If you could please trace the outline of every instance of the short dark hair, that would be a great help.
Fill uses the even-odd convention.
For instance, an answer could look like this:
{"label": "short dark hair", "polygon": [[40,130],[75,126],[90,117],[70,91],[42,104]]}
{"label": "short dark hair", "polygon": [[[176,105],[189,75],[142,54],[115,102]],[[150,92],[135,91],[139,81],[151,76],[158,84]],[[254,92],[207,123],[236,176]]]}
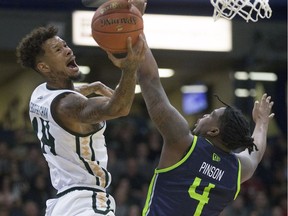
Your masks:
{"label": "short dark hair", "polygon": [[37,58],[45,53],[42,47],[43,43],[47,40],[57,35],[58,29],[53,26],[49,26],[47,27],[39,27],[33,30],[22,39],[16,49],[17,62],[23,66],[24,67],[28,67],[33,69],[37,71],[36,68],[36,62]]}
{"label": "short dark hair", "polygon": [[247,148],[248,148],[249,154],[255,149],[258,150],[256,145],[254,144],[254,140],[251,136],[251,134],[250,125],[248,121],[241,111],[233,107],[229,106],[227,106],[223,114],[219,117],[220,127],[220,135],[226,147],[232,150]]}

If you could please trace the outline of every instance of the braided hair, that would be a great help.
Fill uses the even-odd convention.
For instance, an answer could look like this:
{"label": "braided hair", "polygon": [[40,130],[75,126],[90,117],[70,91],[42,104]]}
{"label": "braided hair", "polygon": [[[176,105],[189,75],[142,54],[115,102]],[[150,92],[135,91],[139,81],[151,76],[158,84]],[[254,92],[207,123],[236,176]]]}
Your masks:
{"label": "braided hair", "polygon": [[235,150],[239,148],[243,148],[248,149],[249,154],[255,150],[258,151],[258,147],[254,144],[254,140],[251,136],[250,126],[249,123],[241,111],[225,103],[216,95],[215,95],[220,102],[224,104],[226,108],[223,114],[219,117],[220,127],[220,135],[226,147],[232,150]]}
{"label": "braided hair", "polygon": [[36,66],[37,57],[41,56],[45,54],[43,49],[42,48],[43,43],[47,40],[57,35],[58,29],[52,26],[48,26],[50,27],[40,27],[35,29],[29,34],[24,37],[20,42],[16,49],[17,62],[23,66],[24,67],[29,67],[37,71]]}

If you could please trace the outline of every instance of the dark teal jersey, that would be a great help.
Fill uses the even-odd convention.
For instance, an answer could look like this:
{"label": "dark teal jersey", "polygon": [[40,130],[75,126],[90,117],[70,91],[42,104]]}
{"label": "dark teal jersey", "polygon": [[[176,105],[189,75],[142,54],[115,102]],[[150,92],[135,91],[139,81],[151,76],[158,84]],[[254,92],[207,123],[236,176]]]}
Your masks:
{"label": "dark teal jersey", "polygon": [[176,164],[170,167],[162,169],[155,169],[154,175],[150,184],[146,201],[143,211],[142,216],[218,216],[225,207],[236,198],[240,190],[240,162],[234,154],[225,152],[213,146],[206,138],[194,136],[193,142],[187,154]]}

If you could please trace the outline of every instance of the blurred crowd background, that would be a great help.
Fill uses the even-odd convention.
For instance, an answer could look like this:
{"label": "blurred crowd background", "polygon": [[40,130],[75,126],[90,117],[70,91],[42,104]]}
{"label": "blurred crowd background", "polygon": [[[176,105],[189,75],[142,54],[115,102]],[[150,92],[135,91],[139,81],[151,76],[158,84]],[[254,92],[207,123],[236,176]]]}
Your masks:
{"label": "blurred crowd background", "polygon": [[[240,17],[233,19],[231,30],[232,50],[228,52],[201,51],[195,50],[188,51],[164,49],[152,49],[160,68],[172,68],[176,72],[173,77],[161,80],[166,92],[174,106],[180,111],[183,95],[180,90],[183,85],[203,84],[207,87],[209,108],[215,105],[210,98],[215,92],[226,102],[231,101],[246,114],[250,116],[255,97],[254,93],[261,94],[268,91],[275,103],[273,109],[276,115],[270,128],[266,152],[253,177],[243,184],[238,198],[222,212],[221,216],[287,216],[287,1],[281,0],[270,0],[273,17],[254,23],[247,23]],[[1,28],[0,39],[0,160],[0,216],[44,216],[46,200],[54,197],[56,192],[51,185],[48,168],[41,151],[39,142],[32,130],[27,110],[31,91],[43,81],[41,76],[20,67],[15,58],[15,48],[22,37],[35,27],[49,25],[54,25],[59,28],[59,36],[67,42],[77,57],[78,64],[91,67],[91,73],[84,76],[82,81],[89,83],[98,80],[113,88],[118,84],[120,74],[99,47],[78,45],[74,41],[74,30],[87,36],[86,27],[90,26],[83,20],[83,28],[73,27],[73,10],[84,10],[80,0],[0,0],[0,24]],[[155,168],[158,162],[162,145],[161,137],[149,119],[140,93],[133,105],[139,113],[130,113],[129,116],[107,122],[107,129],[105,133],[109,155],[108,168],[112,175],[112,183],[108,190],[114,196],[117,206],[116,216],[140,216],[145,200],[148,187]],[[213,12],[209,1],[195,0],[150,0],[146,12],[153,14],[182,15],[211,17]],[[278,79],[272,80],[235,79],[235,73],[244,71],[248,77],[251,72],[271,72]],[[211,34],[191,23],[194,40],[198,41],[202,34],[206,40],[203,44],[209,46]],[[249,97],[236,97],[234,93],[240,87]],[[189,123],[194,121],[196,116],[188,114],[185,117]],[[188,30],[189,26],[184,25]]]}
{"label": "blurred crowd background", "polygon": [[[108,168],[112,175],[112,183],[108,190],[114,196],[117,205],[116,216],[140,216],[142,208],[145,202],[146,194],[150,180],[159,158],[162,145],[162,138],[147,116],[142,116],[130,115],[130,116],[107,122],[107,129],[105,133],[109,157]],[[12,120],[6,119],[0,130],[0,216],[40,216],[44,215],[45,209],[45,203],[47,199],[54,197],[56,192],[51,185],[48,168],[45,160],[41,152],[40,145],[30,126],[27,112],[24,116],[28,123],[22,128],[13,129],[11,125],[6,123]],[[278,136],[268,137],[268,142],[267,149],[262,161],[252,179],[243,184],[238,198],[222,212],[221,216],[287,216],[287,141],[285,136],[277,135]]]}

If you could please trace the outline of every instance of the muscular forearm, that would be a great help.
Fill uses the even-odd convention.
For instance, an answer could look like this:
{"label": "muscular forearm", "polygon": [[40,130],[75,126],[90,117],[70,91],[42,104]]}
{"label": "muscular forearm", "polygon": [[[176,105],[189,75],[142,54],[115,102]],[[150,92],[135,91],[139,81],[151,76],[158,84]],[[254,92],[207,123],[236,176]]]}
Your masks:
{"label": "muscular forearm", "polygon": [[134,72],[130,73],[126,72],[123,72],[118,86],[116,88],[113,94],[109,103],[109,105],[113,111],[114,113],[118,113],[121,115],[127,115],[129,112],[131,108],[135,94],[136,77],[136,73]]}
{"label": "muscular forearm", "polygon": [[157,80],[159,79],[158,66],[156,61],[150,49],[147,49],[144,62],[142,64],[137,74],[137,79],[140,85],[144,85],[145,83],[149,84],[152,80]]}
{"label": "muscular forearm", "polygon": [[258,149],[259,150],[253,154],[255,154],[253,160],[257,160],[254,162],[258,164],[261,160],[266,149],[267,135],[268,128],[271,118],[273,118],[274,114],[275,113],[271,113],[271,110],[273,105],[273,101],[271,101],[271,97],[269,95],[268,97],[266,93],[264,95],[263,93],[261,100],[259,101],[255,101],[253,110],[252,112],[252,116],[255,123],[255,127],[252,136],[254,138],[254,142]]}
{"label": "muscular forearm", "polygon": [[235,155],[240,159],[242,165],[241,168],[242,173],[241,174],[241,183],[246,181],[251,178],[257,168],[257,167],[261,160],[265,152],[267,143],[266,139],[267,133],[267,125],[258,123],[257,125],[256,123],[252,137],[254,138],[254,142],[257,147],[258,151],[255,150],[249,154],[248,149],[245,150]]}
{"label": "muscular forearm", "polygon": [[[149,114],[151,118],[156,124],[160,125],[166,117],[163,108],[168,106],[164,104],[170,104],[168,100],[167,96],[161,84],[158,72],[158,66],[156,61],[154,58],[150,49],[148,49],[145,56],[145,60],[139,69],[137,76],[138,81],[141,87],[142,94],[146,104]],[[159,112],[163,112],[160,115]]]}
{"label": "muscular forearm", "polygon": [[241,162],[241,182],[248,180],[252,176],[261,160],[265,152],[267,143],[267,136],[268,126],[271,119],[275,115],[271,111],[273,105],[273,101],[271,101],[271,97],[264,93],[260,101],[255,101],[254,106],[252,113],[252,116],[255,123],[255,127],[252,136],[254,139],[254,143],[257,147],[258,151],[254,151],[249,154],[248,148],[242,152],[236,154]]}
{"label": "muscular forearm", "polygon": [[158,72],[158,67],[156,62],[150,50],[146,51],[145,63],[141,67],[137,74],[139,84],[140,84],[143,97],[145,101],[149,115],[152,120],[166,141],[166,143],[171,142],[169,143],[175,144],[189,133],[189,126],[185,119],[181,115],[170,103],[161,83]]}
{"label": "muscular forearm", "polygon": [[252,137],[254,138],[254,142],[258,149],[258,151],[255,151],[251,153],[251,158],[252,156],[254,161],[257,165],[260,162],[264,154],[266,149],[267,137],[268,124],[266,123],[267,124],[260,122],[262,123],[258,122],[260,123],[256,123],[255,128],[253,132]]}

